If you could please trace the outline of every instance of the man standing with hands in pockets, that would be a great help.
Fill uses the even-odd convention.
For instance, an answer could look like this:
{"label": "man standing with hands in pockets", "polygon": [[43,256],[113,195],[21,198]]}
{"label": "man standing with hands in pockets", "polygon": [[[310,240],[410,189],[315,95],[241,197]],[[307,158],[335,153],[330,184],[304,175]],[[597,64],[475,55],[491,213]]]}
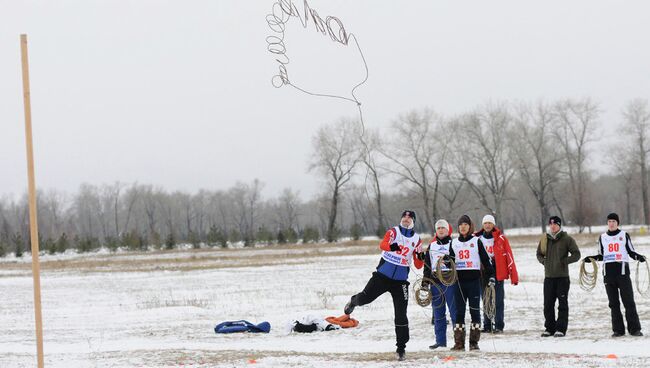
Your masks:
{"label": "man standing with hands in pockets", "polygon": [[[570,284],[568,264],[576,262],[580,259],[580,251],[574,239],[561,229],[561,220],[557,215],[549,218],[549,231],[541,239],[537,249],[537,259],[544,267],[545,272],[544,287],[544,306],[545,330],[541,336],[546,337],[552,336],[559,337],[564,337],[567,331],[569,310],[568,301],[568,295]],[[556,321],[555,312],[555,303],[558,299],[558,315]]]}

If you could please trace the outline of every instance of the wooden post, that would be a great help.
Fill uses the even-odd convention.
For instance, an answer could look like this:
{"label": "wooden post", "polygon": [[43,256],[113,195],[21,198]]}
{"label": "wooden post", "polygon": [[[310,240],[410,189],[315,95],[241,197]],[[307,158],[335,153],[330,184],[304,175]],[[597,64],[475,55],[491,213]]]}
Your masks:
{"label": "wooden post", "polygon": [[27,43],[27,34],[20,35],[21,47],[22,73],[24,105],[25,125],[26,146],[28,177],[29,211],[32,262],[34,297],[34,304],[36,336],[38,368],[44,368],[44,363],[42,322],[41,303],[40,276],[39,250],[37,217],[36,194],[33,151],[31,109],[29,78],[28,56]]}

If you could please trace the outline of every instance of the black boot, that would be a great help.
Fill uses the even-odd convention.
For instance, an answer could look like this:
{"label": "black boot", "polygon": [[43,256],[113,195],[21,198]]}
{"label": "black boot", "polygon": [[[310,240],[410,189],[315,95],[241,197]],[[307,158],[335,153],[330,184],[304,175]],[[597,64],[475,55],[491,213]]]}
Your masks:
{"label": "black boot", "polygon": [[354,302],[354,297],[352,297],[349,302],[345,305],[344,310],[344,314],[349,315],[353,312],[356,306]]}
{"label": "black boot", "polygon": [[471,324],[469,343],[470,344],[469,349],[472,350],[480,350],[478,344],[480,337],[481,332],[480,328],[480,324]]}
{"label": "black boot", "polygon": [[451,350],[456,351],[464,351],[465,349],[465,340],[466,334],[465,325],[463,324],[456,324],[454,328],[454,339],[455,343]]}
{"label": "black boot", "polygon": [[399,361],[401,361],[405,360],[405,350],[403,349],[397,349],[396,354],[396,359]]}

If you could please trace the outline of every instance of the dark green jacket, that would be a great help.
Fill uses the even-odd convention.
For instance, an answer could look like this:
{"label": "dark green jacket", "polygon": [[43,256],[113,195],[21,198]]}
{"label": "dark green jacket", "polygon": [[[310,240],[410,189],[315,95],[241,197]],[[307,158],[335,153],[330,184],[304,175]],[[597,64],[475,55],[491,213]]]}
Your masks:
{"label": "dark green jacket", "polygon": [[545,277],[550,278],[565,277],[569,277],[568,264],[576,262],[581,258],[579,249],[574,239],[565,232],[561,230],[554,239],[550,234],[546,234],[547,245],[546,248],[546,254],[542,254],[541,241],[538,245],[537,250],[537,258],[540,263],[544,265],[545,273]]}

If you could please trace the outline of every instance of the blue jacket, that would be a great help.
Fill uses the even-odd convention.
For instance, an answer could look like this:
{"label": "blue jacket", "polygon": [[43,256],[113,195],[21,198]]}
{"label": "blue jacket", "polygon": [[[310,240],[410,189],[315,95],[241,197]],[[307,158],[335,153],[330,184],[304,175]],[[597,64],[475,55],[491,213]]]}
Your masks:
{"label": "blue jacket", "polygon": [[[377,272],[393,280],[400,281],[406,281],[408,278],[409,266],[404,266],[396,265],[386,261],[382,257],[377,268]],[[406,229],[400,225],[398,227],[402,235],[406,237],[412,237],[415,233],[414,229]],[[389,229],[386,234],[380,246],[383,250],[387,250],[384,247],[390,241],[391,233],[394,229]]]}

